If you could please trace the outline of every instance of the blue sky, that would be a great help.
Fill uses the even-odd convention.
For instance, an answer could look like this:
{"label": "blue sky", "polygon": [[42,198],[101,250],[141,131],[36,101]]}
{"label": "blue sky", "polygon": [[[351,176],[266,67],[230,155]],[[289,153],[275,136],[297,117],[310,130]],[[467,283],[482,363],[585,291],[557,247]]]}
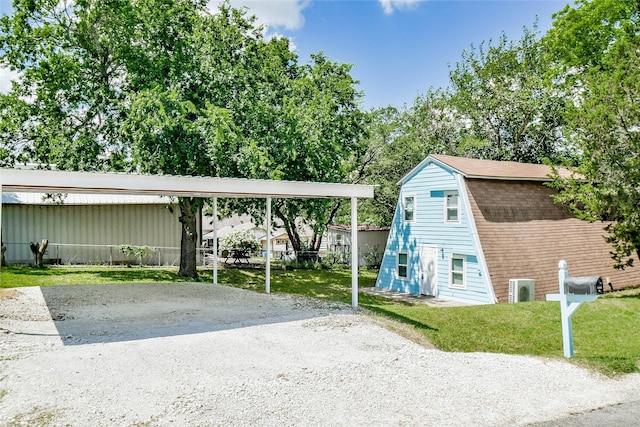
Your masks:
{"label": "blue sky", "polygon": [[[416,97],[430,88],[447,87],[449,70],[461,57],[461,53],[472,45],[479,45],[482,41],[497,40],[504,31],[510,39],[519,39],[525,26],[532,27],[537,15],[539,31],[545,32],[551,25],[553,13],[563,8],[570,1],[564,0],[300,0],[232,0],[232,5],[248,7],[268,29],[267,34],[279,34],[291,39],[302,62],[306,62],[311,54],[322,50],[331,60],[353,64],[352,75],[360,81],[359,89],[364,92],[363,105],[366,109],[390,105],[399,106],[410,105]],[[6,90],[9,78],[14,76],[7,71],[0,69],[0,90]],[[0,0],[0,14],[11,13],[11,0]],[[215,8],[216,0],[211,0],[210,7]]]}

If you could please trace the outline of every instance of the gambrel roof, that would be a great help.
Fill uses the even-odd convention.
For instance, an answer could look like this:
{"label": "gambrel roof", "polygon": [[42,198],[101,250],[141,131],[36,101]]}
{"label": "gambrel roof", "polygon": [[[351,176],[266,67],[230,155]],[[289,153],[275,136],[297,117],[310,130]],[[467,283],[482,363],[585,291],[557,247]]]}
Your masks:
{"label": "gambrel roof", "polygon": [[507,301],[509,278],[536,278],[536,299],[543,300],[546,294],[558,292],[558,262],[563,259],[568,263],[570,276],[607,276],[616,288],[640,285],[640,270],[636,267],[619,270],[614,269],[610,253],[612,248],[605,240],[604,222],[591,223],[575,218],[562,206],[554,203],[552,197],[554,190],[537,181],[515,181],[491,179],[465,179],[470,205],[496,297],[501,302]]}
{"label": "gambrel roof", "polygon": [[[546,165],[536,164],[530,164],[508,161],[502,161],[474,159],[444,155],[430,155],[414,168],[405,175],[398,183],[404,182],[429,163],[436,163],[460,174],[466,178],[496,179],[505,180],[550,181],[552,171],[550,167]],[[568,169],[559,167],[559,173],[563,178],[572,175]]]}
{"label": "gambrel roof", "polygon": [[[542,165],[470,159],[447,156],[428,156],[436,163],[463,176],[469,203],[496,297],[501,302],[507,301],[509,278],[536,278],[536,299],[544,301],[545,294],[558,292],[558,260],[567,260],[570,274],[576,276],[590,276],[594,275],[608,277],[616,288],[640,285],[640,268],[629,268],[623,271],[614,269],[610,253],[612,248],[605,240],[604,222],[592,223],[578,219],[571,215],[564,206],[554,203],[553,196],[555,190],[545,185],[544,181],[550,181],[550,167]],[[561,175],[568,176],[571,172],[562,168]]]}

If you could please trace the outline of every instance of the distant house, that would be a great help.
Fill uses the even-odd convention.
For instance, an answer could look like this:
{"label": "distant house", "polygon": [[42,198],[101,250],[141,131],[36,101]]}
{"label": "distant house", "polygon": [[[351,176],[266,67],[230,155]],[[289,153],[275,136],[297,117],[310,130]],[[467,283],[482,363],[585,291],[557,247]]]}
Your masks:
{"label": "distant house", "polygon": [[34,260],[28,244],[46,239],[50,243],[43,259],[53,262],[77,264],[134,262],[132,258],[119,250],[120,245],[147,246],[161,249],[149,251],[147,261],[154,264],[171,265],[178,263],[181,234],[181,225],[178,220],[179,210],[168,197],[148,196],[68,194],[61,200],[52,200],[39,193],[2,193],[2,238],[7,249],[5,256],[7,263],[29,263]]}
{"label": "distant house", "polygon": [[[390,228],[370,225],[358,225],[358,257],[360,266],[368,266],[379,265],[381,258],[389,233]],[[348,256],[351,252],[351,225],[332,225],[327,228],[326,239],[327,251],[332,253],[345,255],[345,261],[351,261]]]}
{"label": "distant house", "polygon": [[260,235],[265,234],[265,229],[261,227],[256,226],[251,220],[244,222],[234,223],[227,225],[220,226],[217,231],[217,233],[211,231],[203,235],[202,240],[208,242],[208,246],[211,246],[213,242],[214,234],[217,235],[218,239],[222,239],[232,234],[242,232],[252,232],[255,236],[257,240]]}
{"label": "distant house", "polygon": [[[212,220],[205,217],[203,221],[206,227],[206,232],[203,236],[204,245],[212,248],[214,235],[215,234],[221,239],[232,233],[249,230],[253,232],[260,245],[262,253],[266,253],[267,247],[266,228],[255,224],[253,218],[249,215],[235,215],[220,220],[218,224],[218,229],[217,234],[213,232],[213,227]],[[273,218],[270,240],[271,254],[275,257],[281,258],[286,256],[293,257],[293,247],[286,230],[279,219]],[[311,240],[313,230],[301,221],[298,221],[298,229],[299,235],[302,241],[308,244]],[[320,248],[321,253],[326,252],[326,244],[324,238]]]}
{"label": "distant house", "polygon": [[526,279],[533,280],[536,300],[545,300],[545,294],[558,292],[558,260],[566,260],[572,276],[607,276],[616,288],[640,285],[640,269],[615,270],[610,255],[611,248],[604,240],[603,223],[589,223],[572,217],[563,206],[555,204],[552,199],[554,190],[544,185],[550,172],[548,166],[471,159],[437,155],[430,155],[403,178],[399,199],[376,286],[409,293],[431,295],[441,298],[476,304],[508,302],[510,279]]}
{"label": "distant house", "polygon": [[[271,231],[270,242],[271,252],[274,257],[282,258],[292,254],[293,250],[288,234],[284,228],[278,228]],[[263,253],[267,251],[267,239],[266,230],[264,230],[258,237]]]}

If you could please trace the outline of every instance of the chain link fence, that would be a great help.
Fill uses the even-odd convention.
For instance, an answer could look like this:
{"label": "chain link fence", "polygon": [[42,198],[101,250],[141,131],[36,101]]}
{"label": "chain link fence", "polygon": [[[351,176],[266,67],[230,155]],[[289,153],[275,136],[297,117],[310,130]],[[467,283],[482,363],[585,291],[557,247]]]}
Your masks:
{"label": "chain link fence", "polygon": [[[107,245],[67,244],[50,242],[43,257],[44,264],[63,265],[134,265],[157,266],[178,266],[180,262],[180,247],[162,247],[127,245]],[[5,243],[6,248],[5,259],[8,264],[33,264],[35,260],[28,243],[10,243]],[[203,248],[198,248],[197,261],[199,265],[211,265],[213,261],[211,249]]]}

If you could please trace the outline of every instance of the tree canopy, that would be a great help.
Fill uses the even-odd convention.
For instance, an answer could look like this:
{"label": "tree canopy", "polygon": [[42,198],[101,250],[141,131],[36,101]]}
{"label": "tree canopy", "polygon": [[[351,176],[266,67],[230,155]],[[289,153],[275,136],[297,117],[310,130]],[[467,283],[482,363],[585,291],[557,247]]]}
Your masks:
{"label": "tree canopy", "polygon": [[[299,65],[297,55],[290,50],[288,40],[280,37],[265,38],[262,28],[254,26],[255,18],[225,2],[212,14],[206,8],[207,1],[181,0],[81,0],[61,6],[56,0],[15,1],[13,15],[0,18],[0,63],[22,73],[9,94],[0,95],[0,162],[7,167],[23,160],[69,170],[116,170],[163,174],[218,176],[341,182],[349,182],[363,148],[361,141],[366,115],[359,110],[357,82],[350,76],[350,65],[334,63],[321,53],[312,56],[309,63]],[[295,217],[301,216],[320,233],[330,220],[327,201],[277,201],[274,211],[284,222],[293,243],[298,240]],[[203,200],[183,198],[179,200],[182,234],[180,275],[196,276],[197,215]]]}
{"label": "tree canopy", "polygon": [[381,185],[375,200],[366,203],[366,208],[380,224],[390,224],[399,189],[396,183],[405,173],[429,154],[449,154],[480,158],[574,166],[575,178],[563,180],[558,177],[553,185],[559,190],[557,201],[563,203],[578,217],[591,221],[605,221],[614,260],[619,268],[630,266],[640,255],[640,164],[637,157],[640,152],[640,69],[638,59],[640,48],[640,0],[579,0],[572,6],[567,6],[555,14],[552,28],[541,37],[535,30],[525,29],[519,42],[510,41],[504,36],[495,43],[483,43],[462,53],[462,58],[450,72],[450,86],[445,90],[431,90],[417,98],[412,106],[399,112],[394,109],[379,109],[370,125],[369,151],[375,154],[368,171],[368,179]]}
{"label": "tree canopy", "polygon": [[[637,24],[640,16],[640,1],[619,2],[604,0],[595,0],[589,3],[579,2],[576,8],[567,8],[557,15],[549,40],[556,50],[560,70],[567,70],[566,66],[577,67],[570,73],[575,77],[568,82],[580,89],[567,92],[573,95],[567,102],[568,137],[581,153],[580,161],[575,170],[576,175],[570,179],[556,179],[555,187],[559,189],[557,200],[566,204],[577,216],[590,221],[603,221],[607,223],[608,241],[613,247],[612,255],[618,268],[632,267],[634,259],[640,257],[640,172],[640,58],[640,32]],[[556,45],[558,38],[566,34],[582,35],[581,42],[566,46]]]}

